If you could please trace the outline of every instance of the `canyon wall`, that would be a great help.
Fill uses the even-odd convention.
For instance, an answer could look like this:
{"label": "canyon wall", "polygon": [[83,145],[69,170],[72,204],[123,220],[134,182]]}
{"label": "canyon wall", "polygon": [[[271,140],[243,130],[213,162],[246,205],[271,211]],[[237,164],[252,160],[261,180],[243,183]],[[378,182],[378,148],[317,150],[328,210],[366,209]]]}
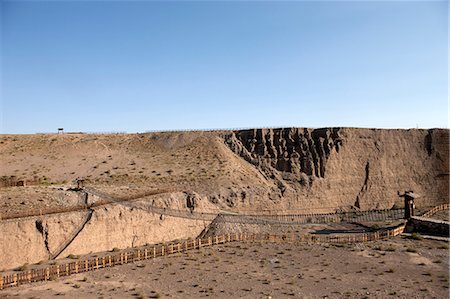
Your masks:
{"label": "canyon wall", "polygon": [[425,208],[449,201],[449,131],[442,129],[420,130],[393,130],[371,129],[333,128],[314,129],[284,128],[280,129],[260,129],[237,131],[224,134],[224,142],[233,152],[259,170],[266,180],[274,183],[277,188],[268,191],[267,197],[274,202],[278,201],[280,207],[287,209],[318,208],[343,209],[380,209],[391,208],[396,204],[402,206],[402,200],[397,194],[411,189],[420,196],[416,201],[416,205]]}

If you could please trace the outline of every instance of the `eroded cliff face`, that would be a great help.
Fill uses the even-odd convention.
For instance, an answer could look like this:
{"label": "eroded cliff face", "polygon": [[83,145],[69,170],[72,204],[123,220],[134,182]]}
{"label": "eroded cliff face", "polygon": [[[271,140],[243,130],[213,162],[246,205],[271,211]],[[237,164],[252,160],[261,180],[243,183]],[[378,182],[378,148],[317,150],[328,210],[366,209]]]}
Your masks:
{"label": "eroded cliff face", "polygon": [[291,173],[298,176],[303,173],[309,176],[315,176],[321,178],[325,177],[326,165],[328,158],[334,149],[337,153],[342,145],[342,140],[339,134],[339,128],[327,129],[309,129],[289,128],[287,129],[257,129],[233,132],[226,137],[225,141],[233,151],[241,156],[249,162],[263,169],[269,176],[273,176],[273,170]]}
{"label": "eroded cliff face", "polygon": [[268,182],[274,184],[276,188],[267,187],[266,199],[282,209],[323,208],[329,207],[331,211],[338,209],[359,209],[390,208],[396,204],[402,206],[397,193],[412,189],[422,197],[416,201],[419,206],[431,206],[448,201],[448,163],[449,131],[441,129],[421,130],[392,130],[370,129],[334,128],[315,129],[282,128],[278,129],[262,129],[235,131],[224,135],[224,143],[236,154],[259,170]]}

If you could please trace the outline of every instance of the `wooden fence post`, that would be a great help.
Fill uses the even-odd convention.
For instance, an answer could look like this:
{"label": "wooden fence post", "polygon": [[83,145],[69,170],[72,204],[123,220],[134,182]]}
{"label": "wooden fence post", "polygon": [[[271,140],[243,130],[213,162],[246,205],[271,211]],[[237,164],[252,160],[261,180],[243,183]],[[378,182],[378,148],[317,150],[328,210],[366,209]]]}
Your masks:
{"label": "wooden fence post", "polygon": [[75,273],[78,273],[78,261],[76,261],[75,264]]}
{"label": "wooden fence post", "polygon": [[147,247],[144,251],[144,258],[145,260],[148,259],[148,251]]}
{"label": "wooden fence post", "polygon": [[108,257],[109,265],[110,268],[112,265],[112,260],[110,254]]}
{"label": "wooden fence post", "polygon": [[0,274],[0,290],[3,289],[3,275]]}
{"label": "wooden fence post", "polygon": [[153,247],[153,257],[156,258],[156,247]]}

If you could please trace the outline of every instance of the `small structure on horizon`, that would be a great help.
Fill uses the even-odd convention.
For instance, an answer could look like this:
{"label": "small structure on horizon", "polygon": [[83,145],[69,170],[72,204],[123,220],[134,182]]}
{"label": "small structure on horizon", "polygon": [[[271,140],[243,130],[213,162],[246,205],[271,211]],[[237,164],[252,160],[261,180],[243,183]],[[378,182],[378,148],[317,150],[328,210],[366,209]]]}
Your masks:
{"label": "small structure on horizon", "polygon": [[58,128],[58,134],[60,134],[64,133],[64,128]]}

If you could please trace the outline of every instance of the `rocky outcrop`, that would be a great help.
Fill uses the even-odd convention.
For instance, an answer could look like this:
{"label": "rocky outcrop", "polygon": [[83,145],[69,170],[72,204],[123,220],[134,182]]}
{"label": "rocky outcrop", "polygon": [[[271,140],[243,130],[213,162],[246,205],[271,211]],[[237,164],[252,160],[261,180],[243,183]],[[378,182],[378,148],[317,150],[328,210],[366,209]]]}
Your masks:
{"label": "rocky outcrop", "polygon": [[285,129],[281,128],[279,129],[257,129],[231,132],[225,139],[226,144],[237,154],[241,156],[249,162],[261,168],[269,177],[274,176],[274,170],[281,172],[291,173],[297,176],[303,174],[320,178],[324,178],[326,174],[326,164],[331,152],[335,150],[338,153],[343,141],[339,135],[339,128],[311,129],[289,128]]}

